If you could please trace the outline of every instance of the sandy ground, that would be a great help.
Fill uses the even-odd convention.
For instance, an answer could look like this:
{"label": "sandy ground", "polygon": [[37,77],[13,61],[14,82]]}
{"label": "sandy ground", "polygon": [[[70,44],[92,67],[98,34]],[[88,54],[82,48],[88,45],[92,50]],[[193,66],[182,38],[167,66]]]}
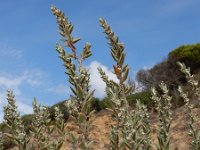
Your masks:
{"label": "sandy ground", "polygon": [[[183,107],[176,109],[173,113],[173,118],[171,126],[171,137],[170,150],[189,150],[191,138],[190,137],[187,133],[189,128],[188,127],[186,123],[188,119],[188,118],[185,107]],[[97,150],[108,150],[109,148],[109,135],[110,125],[114,123],[114,122],[111,117],[111,113],[107,111],[104,110],[96,114],[95,119],[94,117],[93,127],[90,134],[91,138],[95,141],[94,145],[94,149]],[[153,144],[153,149],[156,149],[155,145],[157,144],[157,130],[158,121],[157,114],[155,113],[151,113],[152,134]],[[192,110],[196,115],[200,114],[200,108],[196,108]],[[68,149],[68,145],[67,143],[63,145],[62,150],[64,150]],[[198,125],[200,125],[200,121],[199,120]]]}
{"label": "sandy ground", "polygon": [[[189,150],[190,143],[191,139],[187,133],[188,131],[188,127],[186,123],[188,119],[188,118],[185,107],[183,107],[176,109],[173,113],[173,118],[171,128],[171,137],[172,137],[170,145],[170,150]],[[109,135],[110,125],[114,123],[114,122],[111,117],[111,113],[109,111],[103,110],[95,115],[94,120],[92,124],[92,128],[89,137],[94,140],[94,149],[97,150],[108,150],[109,148]],[[158,121],[157,114],[155,113],[151,113],[152,135],[153,142],[154,144],[154,148],[152,149],[155,149],[155,145],[157,142],[157,136],[156,131],[157,133],[156,127],[157,129]],[[62,150],[68,150],[69,148],[69,143],[66,142],[62,147]],[[66,128],[68,128],[73,131],[74,130],[75,131],[76,129],[70,122]],[[196,115],[200,114],[200,108],[196,108],[192,110]],[[198,121],[197,125],[200,125],[200,121]]]}

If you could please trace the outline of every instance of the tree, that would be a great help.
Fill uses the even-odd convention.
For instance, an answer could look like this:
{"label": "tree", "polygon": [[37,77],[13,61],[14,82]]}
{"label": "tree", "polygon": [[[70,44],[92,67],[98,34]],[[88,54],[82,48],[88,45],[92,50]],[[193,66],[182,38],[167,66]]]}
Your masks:
{"label": "tree", "polygon": [[179,71],[179,66],[178,68],[177,62],[179,61],[186,64],[186,66],[191,68],[191,73],[193,74],[197,74],[200,70],[200,44],[195,44],[193,45],[189,45],[181,46],[172,51],[168,54],[168,57],[161,62],[157,64],[153,67],[149,69],[144,70],[144,69],[139,70],[136,76],[137,81],[143,85],[145,90],[150,88],[151,87],[156,87],[158,91],[159,89],[159,84],[163,81],[168,85],[169,89],[169,93],[175,97],[176,102],[178,98],[179,99],[178,93],[177,91],[178,85],[186,85],[186,81],[187,81],[183,73]]}
{"label": "tree", "polygon": [[176,59],[174,60],[179,61],[185,63],[185,65],[190,67],[191,70],[190,70],[192,74],[195,73],[197,73],[200,68],[200,43],[196,43],[198,44],[188,45],[184,45],[179,47],[172,51],[168,54],[168,59]]}

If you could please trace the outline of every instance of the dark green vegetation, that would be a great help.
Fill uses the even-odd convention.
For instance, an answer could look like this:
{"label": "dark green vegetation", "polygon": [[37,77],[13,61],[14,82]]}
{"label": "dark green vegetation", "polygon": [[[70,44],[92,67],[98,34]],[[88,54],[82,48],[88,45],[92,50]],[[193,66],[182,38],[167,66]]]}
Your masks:
{"label": "dark green vegetation", "polygon": [[189,45],[185,45],[181,46],[169,53],[169,57],[173,57],[179,61],[183,61],[185,63],[189,62],[191,63],[195,63],[191,65],[191,67],[198,66],[196,65],[200,63],[200,43],[197,44]]}
{"label": "dark green vegetation", "polygon": [[191,68],[190,69],[191,74],[195,74],[195,78],[199,81],[200,81],[199,74],[200,76],[200,43],[197,44],[181,46],[171,51],[168,55],[166,59],[165,59],[161,62],[156,64],[156,65],[149,69],[143,69],[139,70],[136,77],[138,81],[143,87],[145,90],[149,90],[152,87],[156,87],[157,90],[159,90],[159,86],[158,86],[163,80],[168,86],[170,91],[170,95],[173,97],[172,104],[173,102],[173,107],[178,107],[182,105],[183,103],[183,99],[178,96],[178,90],[177,92],[178,85],[182,85],[183,86],[189,91],[191,91],[189,86],[186,86],[186,79],[183,73],[179,71],[179,70],[178,66],[176,62],[179,61],[183,63],[187,66]]}

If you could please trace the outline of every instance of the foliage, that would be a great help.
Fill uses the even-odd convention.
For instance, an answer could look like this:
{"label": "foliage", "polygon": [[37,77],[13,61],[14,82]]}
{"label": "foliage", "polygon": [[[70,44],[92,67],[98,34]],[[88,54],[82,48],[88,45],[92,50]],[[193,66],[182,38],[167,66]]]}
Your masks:
{"label": "foliage", "polygon": [[[93,142],[88,136],[88,132],[90,128],[91,120],[91,116],[92,116],[94,112],[90,109],[94,91],[90,91],[89,80],[90,82],[90,75],[88,69],[83,66],[83,62],[89,57],[92,55],[90,48],[92,46],[88,43],[85,44],[82,51],[78,57],[76,46],[75,48],[75,43],[76,43],[81,39],[79,38],[74,38],[72,35],[73,30],[73,26],[71,22],[68,21],[68,18],[66,18],[63,12],[56,8],[57,7],[52,6],[51,8],[52,12],[55,16],[56,17],[59,28],[59,32],[62,37],[63,37],[62,41],[64,42],[64,46],[62,46],[59,44],[56,45],[56,49],[59,54],[59,57],[63,60],[65,68],[66,68],[66,75],[67,73],[69,79],[68,80],[71,85],[71,87],[70,88],[74,95],[71,95],[70,100],[67,101],[66,105],[69,111],[70,115],[70,116],[78,127],[78,133],[81,133],[77,136],[76,137],[73,133],[69,133],[71,141],[71,148],[74,149],[80,148],[83,149],[91,149],[92,142]],[[65,46],[70,48],[71,49],[71,53],[69,52],[65,52],[64,48]]]}
{"label": "foliage", "polygon": [[91,102],[91,110],[95,110],[95,112],[98,112],[103,109],[101,106],[101,102],[99,98],[93,98]]}
{"label": "foliage", "polygon": [[148,117],[143,116],[148,116],[143,109],[140,109],[144,106],[140,103],[135,104],[137,106],[135,111],[131,110],[126,98],[132,91],[133,87],[125,83],[128,78],[129,68],[127,64],[124,64],[125,58],[125,54],[124,47],[123,43],[119,42],[118,38],[104,19],[100,18],[99,21],[103,29],[107,39],[110,46],[111,55],[116,64],[113,67],[113,72],[116,76],[119,82],[114,82],[113,80],[109,80],[108,77],[102,69],[98,68],[100,74],[102,79],[106,84],[106,92],[111,104],[111,108],[110,109],[113,113],[113,118],[117,123],[111,126],[111,134],[110,138],[111,142],[111,149],[115,150],[132,149],[140,149],[142,148],[147,149],[151,149],[151,143],[149,139],[150,137],[150,127],[147,122],[144,126],[140,126],[144,120],[148,120]]}
{"label": "foliage", "polygon": [[175,60],[173,59],[167,59],[157,64],[153,67],[149,69],[144,70],[144,69],[138,71],[137,76],[137,80],[143,85],[145,89],[149,89],[153,86],[157,88],[157,90],[159,89],[159,85],[163,80],[169,87],[170,93],[175,90],[177,89],[178,85],[182,85],[186,83],[186,81],[184,75],[180,72]]}
{"label": "foliage", "polygon": [[[157,90],[161,91],[159,87],[159,84],[163,81],[167,84],[169,89],[169,93],[173,98],[173,107],[177,107],[182,105],[183,101],[179,94],[178,90],[177,90],[179,85],[186,86],[187,81],[184,74],[180,71],[176,63],[178,61],[180,61],[185,64],[191,68],[191,70],[190,70],[192,74],[199,74],[200,70],[200,44],[196,44],[192,45],[188,45],[182,46],[172,51],[168,54],[168,57],[161,62],[156,64],[156,65],[149,69],[143,69],[139,70],[136,77],[139,83],[143,85],[144,89],[149,89],[153,86],[154,88],[155,86]],[[191,91],[188,86],[187,88],[189,88],[187,90]]]}
{"label": "foliage", "polygon": [[128,101],[130,106],[134,106],[136,102],[136,100],[140,101],[140,102],[148,107],[149,108],[154,106],[152,105],[154,105],[152,100],[151,97],[151,91],[149,90],[144,90],[146,91],[137,92],[139,93],[132,94],[128,96],[127,95],[127,99]]}
{"label": "foliage", "polygon": [[[136,99],[138,99],[138,100],[149,108],[153,106],[154,105],[152,100],[151,99],[151,91],[149,90],[145,91],[143,91],[129,95],[126,98],[128,102],[131,107],[135,106],[136,102]],[[102,99],[97,98],[93,97],[91,103],[91,110],[95,110],[95,112],[98,112],[105,109],[110,108],[111,108],[111,104],[112,105],[109,99],[111,98],[107,97],[106,97]],[[67,120],[69,117],[69,115],[68,110],[67,110],[65,105],[66,101],[62,101],[48,108],[50,113],[50,118],[53,120],[55,120],[55,107],[59,107],[62,113],[64,114],[63,119]],[[22,118],[23,120],[23,117]]]}
{"label": "foliage", "polygon": [[17,110],[17,105],[16,107],[14,96],[12,91],[8,91],[7,94],[7,98],[8,104],[5,108],[4,106],[4,122],[8,128],[9,128],[11,133],[4,133],[7,137],[13,141],[19,148],[19,150],[22,150],[26,148],[29,141],[29,136],[28,138],[25,132],[25,129],[21,119],[20,116],[19,112]]}
{"label": "foliage", "polygon": [[8,128],[7,127],[5,123],[1,123],[0,126],[0,132],[6,132]]}
{"label": "foliage", "polygon": [[5,135],[1,137],[0,140],[0,150],[6,150],[10,148],[15,146],[15,143],[7,137]]}
{"label": "foliage", "polygon": [[[198,44],[189,45],[185,45],[181,46],[174,50],[169,53],[169,57],[173,57],[176,58],[177,62],[178,61],[184,62],[187,66],[188,65],[190,64],[187,64],[187,60],[191,61],[192,63],[193,61],[193,65],[199,65],[200,61],[200,43],[196,43]],[[190,65],[193,68],[194,68],[194,67]]]}
{"label": "foliage", "polygon": [[109,97],[108,97],[104,98],[104,99],[100,101],[100,108],[103,109],[111,108],[112,106],[112,102],[111,102]]}
{"label": "foliage", "polygon": [[57,103],[50,107],[48,107],[48,111],[50,112],[50,118],[52,121],[55,120],[55,107],[58,107],[63,115],[63,116],[62,120],[63,118],[66,122],[68,120],[69,116],[69,114],[67,110],[65,105],[66,101],[62,101],[58,103]]}
{"label": "foliage", "polygon": [[29,132],[31,128],[31,124],[33,123],[33,114],[25,114],[27,115],[23,115],[21,118],[25,128],[26,133],[27,132]]}
{"label": "foliage", "polygon": [[[200,129],[197,128],[197,126],[195,126],[196,119],[197,119],[195,115],[193,114],[192,110],[194,107],[190,100],[188,96],[188,93],[183,91],[183,89],[180,85],[178,90],[179,90],[181,97],[185,100],[186,106],[188,112],[189,120],[188,125],[190,129],[189,134],[192,137],[191,148],[195,150],[199,150],[200,148]],[[198,81],[195,80],[193,75],[190,74],[190,69],[185,66],[186,65],[182,64],[180,62],[178,63],[181,68],[182,72],[185,73],[188,83],[190,84],[193,90],[193,96],[197,98],[197,99],[200,98],[200,90],[199,86]]]}
{"label": "foliage", "polygon": [[32,149],[36,148],[41,149],[50,149],[52,146],[53,145],[49,142],[48,142],[50,139],[50,134],[51,134],[53,130],[50,126],[50,121],[51,121],[49,117],[50,114],[46,106],[42,106],[37,103],[36,99],[34,99],[33,104],[32,103],[33,107],[34,114],[32,119],[33,121],[31,125],[30,135],[32,136],[34,140],[34,144],[33,144],[29,147]]}
{"label": "foliage", "polygon": [[159,85],[162,90],[163,93],[160,97],[155,89],[156,88],[152,88],[152,98],[155,102],[157,106],[156,107],[157,110],[159,114],[159,121],[158,138],[158,142],[157,149],[160,150],[169,150],[170,139],[170,134],[169,132],[172,118],[171,105],[171,99],[173,99],[169,96],[169,92],[166,84],[162,82],[160,85]]}

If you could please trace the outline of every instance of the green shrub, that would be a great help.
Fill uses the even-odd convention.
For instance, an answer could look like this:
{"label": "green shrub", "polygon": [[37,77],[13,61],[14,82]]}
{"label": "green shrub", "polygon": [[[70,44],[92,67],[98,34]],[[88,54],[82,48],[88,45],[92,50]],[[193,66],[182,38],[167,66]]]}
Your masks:
{"label": "green shrub", "polygon": [[100,99],[96,98],[93,98],[91,102],[91,110],[95,110],[95,112],[98,112],[103,109],[101,107],[101,103]]}
{"label": "green shrub", "polygon": [[6,130],[8,129],[5,123],[1,123],[0,126],[0,132],[8,132]]}
{"label": "green shrub", "polygon": [[25,131],[28,132],[30,131],[31,125],[33,120],[31,119],[33,119],[33,115],[31,114],[27,114],[29,115],[23,115],[21,118],[25,128]]}
{"label": "green shrub", "polygon": [[149,90],[145,90],[147,91],[144,91],[137,93],[127,96],[127,99],[130,105],[131,106],[135,106],[136,100],[140,101],[142,103],[148,107],[153,107],[153,102],[151,98],[151,91]]}
{"label": "green shrub", "polygon": [[[170,92],[170,94],[173,98],[172,102],[173,106],[174,109],[183,105],[183,100],[179,95],[177,90],[179,85],[186,86],[187,82],[187,81],[184,74],[180,71],[178,66],[177,65],[177,61],[183,62],[186,66],[190,67],[190,72],[193,74],[198,74],[200,71],[200,43],[196,44],[188,45],[184,45],[179,47],[174,50],[173,50],[168,54],[167,58],[153,66],[152,68],[146,69],[142,69],[137,72],[136,78],[138,82],[142,85],[144,89],[150,89],[153,85],[158,91],[159,87],[159,85],[163,80],[168,85]],[[188,92],[192,91],[192,89],[187,88]],[[200,83],[200,78],[198,80]]]}
{"label": "green shrub", "polygon": [[200,63],[200,43],[196,43],[198,44],[188,45],[184,45],[177,48],[169,53],[169,57],[174,57],[178,60],[176,61],[188,61],[186,60],[193,61],[195,63]]}
{"label": "green shrub", "polygon": [[6,150],[14,147],[15,145],[15,143],[11,140],[8,138],[4,136],[2,139],[3,145],[2,143],[2,147],[5,148],[2,150]]}
{"label": "green shrub", "polygon": [[57,103],[54,105],[50,107],[48,107],[48,109],[50,113],[50,118],[51,120],[55,120],[55,107],[58,107],[63,115],[63,119],[66,121],[67,121],[69,117],[69,113],[68,110],[67,110],[65,105],[66,101],[62,101],[58,103]]}
{"label": "green shrub", "polygon": [[112,106],[110,99],[110,98],[107,97],[105,98],[104,99],[100,101],[100,108],[102,109],[111,108]]}

